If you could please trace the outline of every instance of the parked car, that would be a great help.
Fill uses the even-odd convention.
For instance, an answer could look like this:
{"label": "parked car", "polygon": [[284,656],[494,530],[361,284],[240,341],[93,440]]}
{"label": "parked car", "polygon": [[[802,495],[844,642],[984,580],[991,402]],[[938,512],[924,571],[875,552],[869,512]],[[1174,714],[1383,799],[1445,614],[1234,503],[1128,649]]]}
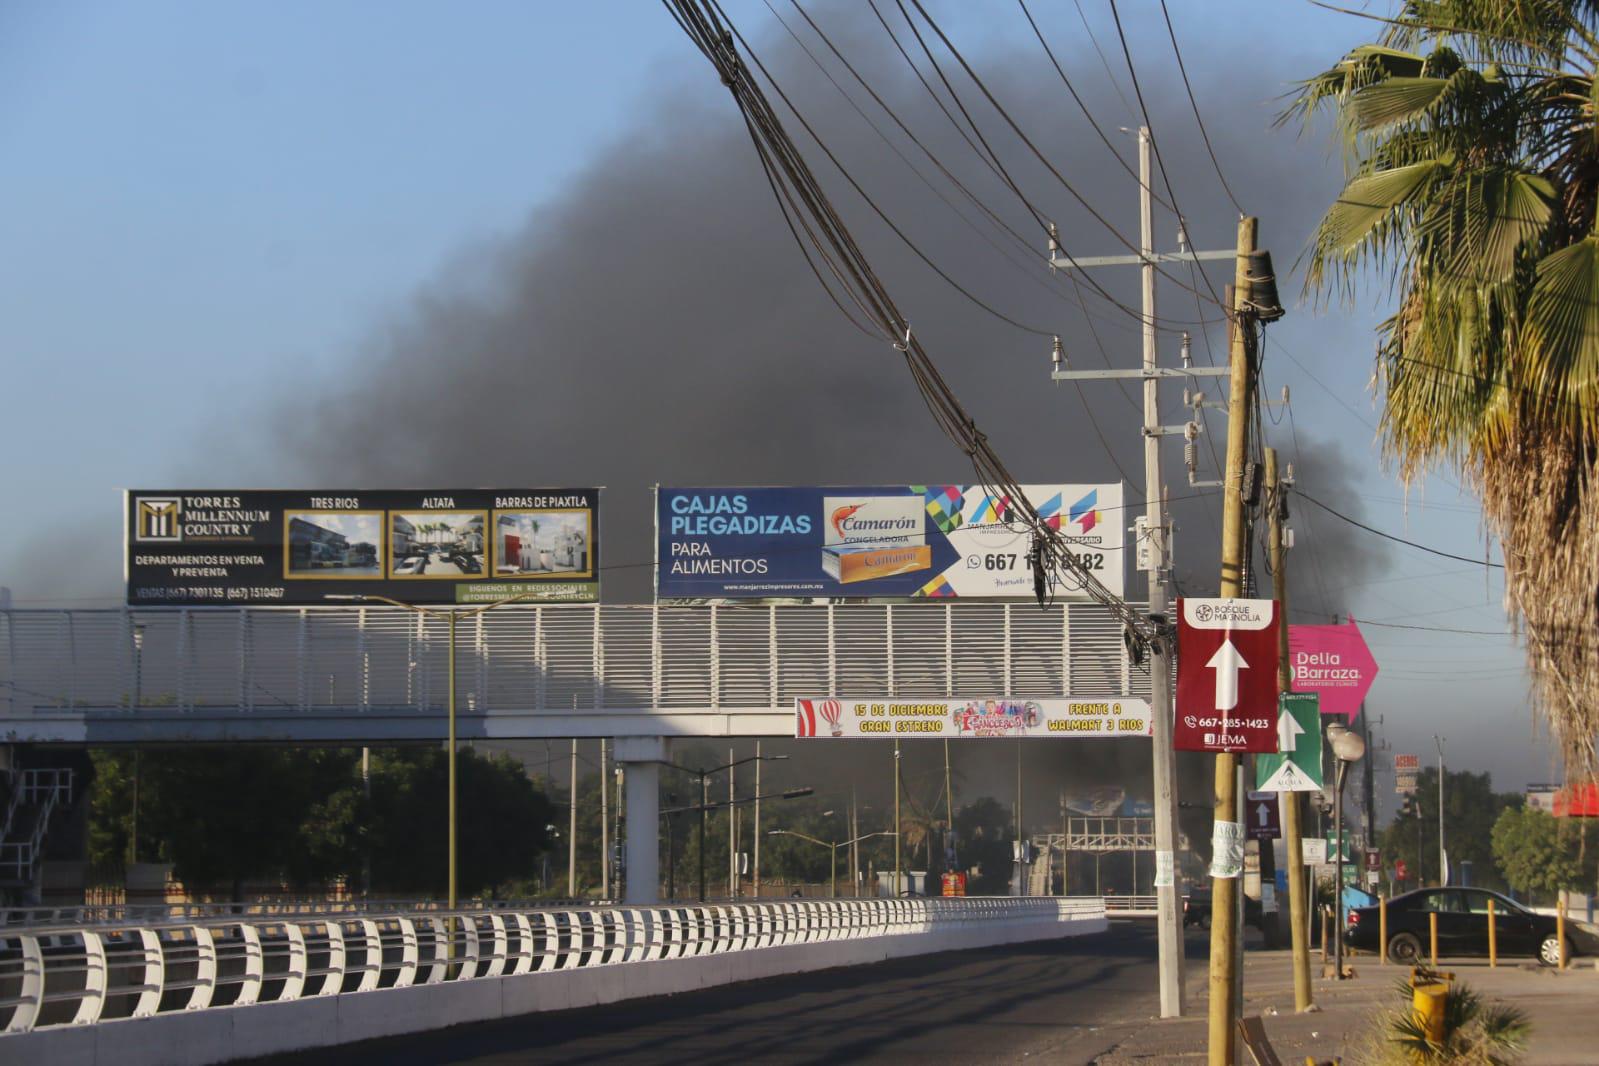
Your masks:
{"label": "parked car", "polygon": [[[1183,900],[1183,928],[1191,926],[1207,929],[1211,924],[1212,905],[1210,888],[1194,888]],[[1262,916],[1261,901],[1245,896],[1245,924],[1262,928]]]}
{"label": "parked car", "polygon": [[[1536,913],[1497,893],[1482,888],[1452,887],[1419,889],[1396,897],[1387,903],[1388,956],[1400,964],[1416,964],[1430,956],[1430,914],[1437,914],[1439,956],[1488,955],[1488,900],[1494,900],[1497,953],[1510,956],[1534,956],[1545,965],[1558,965],[1560,948],[1555,917]],[[1350,909],[1343,934],[1346,945],[1375,953],[1379,949],[1380,917],[1378,905]],[[1599,936],[1573,921],[1566,922],[1567,960],[1578,954],[1599,954]]]}
{"label": "parked car", "polygon": [[393,571],[395,575],[414,575],[424,573],[428,562],[428,556],[424,554],[407,557],[395,564]]}

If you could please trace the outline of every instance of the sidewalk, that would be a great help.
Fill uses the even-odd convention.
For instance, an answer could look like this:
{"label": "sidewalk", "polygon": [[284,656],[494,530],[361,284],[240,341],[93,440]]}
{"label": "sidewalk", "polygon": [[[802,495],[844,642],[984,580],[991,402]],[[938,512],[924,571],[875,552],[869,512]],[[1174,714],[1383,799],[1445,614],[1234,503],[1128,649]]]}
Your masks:
{"label": "sidewalk", "polygon": [[[1381,966],[1375,956],[1361,955],[1348,961],[1358,976],[1342,982],[1322,978],[1319,952],[1312,957],[1313,996],[1321,1011],[1300,1015],[1294,1013],[1290,958],[1287,950],[1251,950],[1245,956],[1244,1016],[1261,1015],[1267,1035],[1284,1063],[1302,1064],[1307,1055],[1323,1061],[1340,1055],[1347,1066],[1359,1066],[1359,1056],[1351,1051],[1362,1042],[1379,1008],[1389,1008],[1401,1002],[1394,985],[1408,976],[1409,970],[1394,964]],[[1578,1066],[1599,1061],[1599,976],[1592,959],[1584,958],[1562,973],[1519,958],[1490,969],[1485,959],[1441,960],[1440,967],[1488,998],[1512,1004],[1525,1012],[1533,1025],[1530,1046],[1521,1062],[1529,1066]],[[1098,1066],[1205,1061],[1207,1036],[1207,972],[1205,959],[1188,959],[1189,1010],[1187,1018],[1151,1021],[1122,1030],[1114,1047],[1092,1060]],[[1242,1063],[1252,1061],[1241,1046]]]}

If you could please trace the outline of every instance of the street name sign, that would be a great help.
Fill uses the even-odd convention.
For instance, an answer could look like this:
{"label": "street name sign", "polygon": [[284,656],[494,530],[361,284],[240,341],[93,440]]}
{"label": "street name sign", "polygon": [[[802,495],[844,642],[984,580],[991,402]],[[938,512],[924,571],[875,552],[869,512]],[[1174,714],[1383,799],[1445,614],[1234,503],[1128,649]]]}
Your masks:
{"label": "street name sign", "polygon": [[1179,606],[1175,749],[1217,753],[1262,753],[1277,751],[1278,644],[1276,631],[1277,605],[1273,600],[1181,598]]}
{"label": "street name sign", "polygon": [[1270,791],[1253,791],[1248,793],[1245,807],[1247,830],[1250,839],[1261,841],[1275,840],[1281,838],[1280,814],[1277,793]]}
{"label": "street name sign", "polygon": [[1285,792],[1319,791],[1323,788],[1319,704],[1319,696],[1312,693],[1285,693],[1280,697],[1278,721],[1278,753],[1257,756],[1256,765],[1257,789]]}

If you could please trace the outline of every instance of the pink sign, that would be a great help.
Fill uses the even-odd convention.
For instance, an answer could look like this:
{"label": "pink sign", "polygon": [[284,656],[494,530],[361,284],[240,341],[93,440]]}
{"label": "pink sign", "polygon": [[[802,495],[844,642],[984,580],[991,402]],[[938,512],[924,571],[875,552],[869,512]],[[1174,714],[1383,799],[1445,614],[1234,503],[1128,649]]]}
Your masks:
{"label": "pink sign", "polygon": [[1340,714],[1348,721],[1353,721],[1378,671],[1378,667],[1355,623],[1351,622],[1340,625],[1290,625],[1289,642],[1294,691],[1319,694],[1321,714]]}

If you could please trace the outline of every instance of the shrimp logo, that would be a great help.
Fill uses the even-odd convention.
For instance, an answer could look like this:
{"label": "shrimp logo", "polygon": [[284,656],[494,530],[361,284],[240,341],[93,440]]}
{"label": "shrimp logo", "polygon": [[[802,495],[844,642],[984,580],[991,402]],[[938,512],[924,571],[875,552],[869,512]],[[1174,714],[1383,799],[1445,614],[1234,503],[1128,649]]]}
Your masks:
{"label": "shrimp logo", "polygon": [[858,504],[839,507],[834,510],[830,520],[835,533],[841,538],[846,538],[846,533],[842,527],[844,522],[860,510],[863,505]]}
{"label": "shrimp logo", "polygon": [[820,716],[827,724],[832,737],[842,737],[843,731],[840,720],[842,711],[839,701],[830,699],[822,702],[820,706]]}

